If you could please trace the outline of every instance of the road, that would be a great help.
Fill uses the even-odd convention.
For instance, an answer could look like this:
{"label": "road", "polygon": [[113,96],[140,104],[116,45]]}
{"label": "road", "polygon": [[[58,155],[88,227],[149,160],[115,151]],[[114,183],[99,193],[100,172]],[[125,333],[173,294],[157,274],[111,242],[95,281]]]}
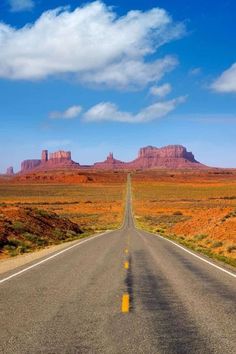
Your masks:
{"label": "road", "polygon": [[236,353],[236,279],[234,271],[224,272],[224,268],[218,268],[193,255],[164,239],[136,229],[132,217],[130,189],[129,185],[127,196],[127,203],[123,228],[82,242],[58,254],[54,254],[50,259],[44,258],[31,263],[31,268],[25,266],[1,275],[0,292],[0,352],[9,354],[60,353],[155,353],[205,354],[212,353]]}

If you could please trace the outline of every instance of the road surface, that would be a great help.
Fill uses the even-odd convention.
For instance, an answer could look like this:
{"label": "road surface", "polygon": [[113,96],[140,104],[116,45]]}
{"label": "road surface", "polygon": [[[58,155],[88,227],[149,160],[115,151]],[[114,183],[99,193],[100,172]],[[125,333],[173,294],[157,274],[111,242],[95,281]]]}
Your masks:
{"label": "road surface", "polygon": [[215,267],[214,264],[205,262],[205,258],[199,258],[170,242],[157,236],[135,229],[131,209],[130,187],[128,187],[127,200],[124,224],[121,229],[97,237],[82,241],[58,254],[43,259],[1,275],[0,282],[0,353],[19,354],[52,353],[136,353],[178,353],[182,354],[198,353],[202,354],[215,353],[236,353],[236,281],[235,272]]}

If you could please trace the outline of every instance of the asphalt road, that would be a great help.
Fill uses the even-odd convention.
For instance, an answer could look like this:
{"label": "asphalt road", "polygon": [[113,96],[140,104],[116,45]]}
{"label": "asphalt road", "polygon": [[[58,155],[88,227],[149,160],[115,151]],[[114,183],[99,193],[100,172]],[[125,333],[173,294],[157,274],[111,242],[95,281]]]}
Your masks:
{"label": "asphalt road", "polygon": [[226,272],[198,258],[166,240],[135,229],[132,218],[130,193],[128,193],[125,221],[122,229],[84,241],[49,259],[33,262],[30,269],[28,265],[2,275],[0,279],[0,352],[9,354],[34,353],[143,353],[199,353],[203,354],[212,353],[236,353],[236,279],[234,271]]}

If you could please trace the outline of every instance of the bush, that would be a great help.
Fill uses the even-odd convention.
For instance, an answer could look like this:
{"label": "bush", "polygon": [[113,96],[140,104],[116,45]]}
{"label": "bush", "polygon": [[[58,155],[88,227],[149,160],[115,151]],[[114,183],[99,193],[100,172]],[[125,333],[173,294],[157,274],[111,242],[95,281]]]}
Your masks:
{"label": "bush", "polygon": [[53,231],[53,235],[54,235],[56,239],[61,240],[65,240],[66,238],[66,234],[61,230],[57,228]]}
{"label": "bush", "polygon": [[22,222],[18,221],[14,221],[12,225],[13,230],[17,231],[18,232],[24,232],[26,231],[26,227],[25,226]]}
{"label": "bush", "polygon": [[223,246],[223,242],[214,242],[212,246],[212,248],[217,248]]}
{"label": "bush", "polygon": [[208,235],[204,234],[197,234],[199,235],[195,235],[194,238],[195,240],[200,241],[208,237]]}
{"label": "bush", "polygon": [[38,236],[30,233],[28,232],[27,232],[23,234],[23,237],[32,242],[36,242],[38,238]]}
{"label": "bush", "polygon": [[174,215],[177,216],[181,216],[184,214],[180,211],[176,211],[172,214]]}
{"label": "bush", "polygon": [[48,211],[41,209],[37,209],[36,212],[37,215],[44,217],[50,216],[51,215]]}
{"label": "bush", "polygon": [[236,251],[236,245],[230,245],[232,246],[228,246],[227,251],[228,252],[230,253]]}

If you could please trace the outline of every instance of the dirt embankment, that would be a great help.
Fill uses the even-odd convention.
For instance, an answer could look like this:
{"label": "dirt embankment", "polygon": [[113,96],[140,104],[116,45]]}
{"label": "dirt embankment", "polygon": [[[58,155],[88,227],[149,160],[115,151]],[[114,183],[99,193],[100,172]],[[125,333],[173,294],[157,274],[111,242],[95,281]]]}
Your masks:
{"label": "dirt embankment", "polygon": [[0,258],[4,258],[10,256],[14,256],[23,253],[25,253],[54,244],[58,244],[62,242],[77,239],[83,232],[77,224],[72,222],[68,219],[59,216],[55,213],[35,208],[13,207],[3,206],[0,209]]}

